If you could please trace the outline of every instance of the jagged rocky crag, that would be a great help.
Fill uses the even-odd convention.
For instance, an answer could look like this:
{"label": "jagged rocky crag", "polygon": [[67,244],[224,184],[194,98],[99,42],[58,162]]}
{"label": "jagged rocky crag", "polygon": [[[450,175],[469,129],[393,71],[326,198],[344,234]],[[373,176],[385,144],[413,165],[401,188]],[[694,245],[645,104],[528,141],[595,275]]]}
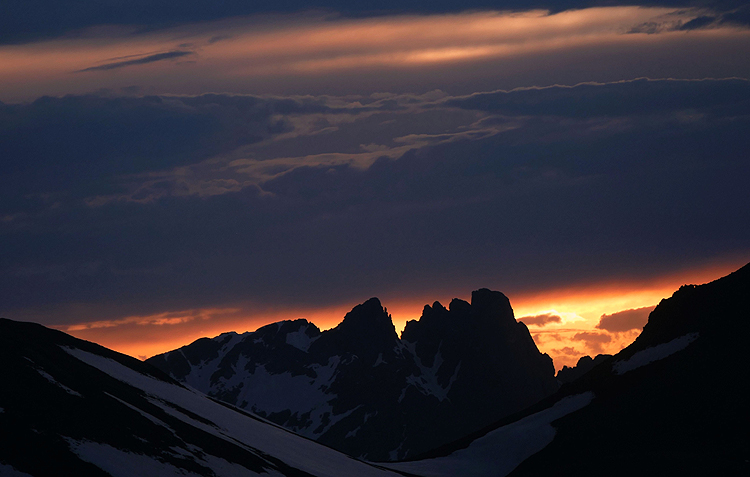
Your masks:
{"label": "jagged rocky crag", "polygon": [[439,302],[425,307],[420,320],[408,322],[399,340],[387,311],[375,297],[354,308],[336,328],[323,332],[305,320],[279,322],[242,335],[227,333],[212,339],[204,338],[182,348],[147,360],[173,377],[211,396],[258,414],[289,429],[354,456],[376,461],[403,459],[444,444],[517,411],[553,393],[558,387],[551,358],[538,351],[525,325],[515,321],[509,301],[502,293],[484,289],[473,292],[471,303],[455,298],[446,309]]}
{"label": "jagged rocky crag", "polygon": [[750,476],[750,441],[747,399],[750,374],[747,364],[747,338],[750,333],[750,264],[735,272],[708,284],[683,286],[654,309],[640,336],[630,345],[612,357],[602,359],[590,370],[571,382],[563,385],[555,394],[519,413],[449,445],[420,456],[421,460],[388,466],[427,477],[439,477],[448,475],[501,477],[572,476],[707,476]]}

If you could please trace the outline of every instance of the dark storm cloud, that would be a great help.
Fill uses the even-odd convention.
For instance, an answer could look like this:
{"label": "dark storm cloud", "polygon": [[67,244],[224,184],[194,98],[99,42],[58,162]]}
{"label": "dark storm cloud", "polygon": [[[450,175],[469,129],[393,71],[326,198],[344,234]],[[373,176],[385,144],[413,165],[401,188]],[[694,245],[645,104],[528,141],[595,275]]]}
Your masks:
{"label": "dark storm cloud", "polygon": [[290,126],[277,115],[329,110],[316,99],[270,98],[211,94],[192,97],[115,97],[92,95],[57,98],[45,97],[28,104],[0,104],[0,148],[3,152],[3,169],[0,214],[16,213],[21,208],[46,197],[51,203],[63,199],[57,195],[78,198],[113,193],[119,190],[122,177],[187,165],[236,148],[290,130]]}
{"label": "dark storm cloud", "polygon": [[166,52],[148,55],[140,58],[129,60],[118,61],[90,67],[81,70],[78,72],[99,71],[103,71],[121,68],[129,66],[140,65],[161,61],[173,59],[195,54],[193,51],[187,51],[177,50]]}
{"label": "dark storm cloud", "polygon": [[641,330],[648,320],[648,316],[654,307],[642,307],[644,308],[631,309],[609,314],[605,314],[601,316],[600,321],[595,327],[599,329],[611,332],[622,332],[632,330]]}
{"label": "dark storm cloud", "polygon": [[[350,104],[340,98],[267,98],[214,96],[147,98],[68,97],[0,107],[0,142],[14,153],[4,157],[3,210],[0,214],[0,288],[4,315],[11,317],[37,306],[54,308],[58,322],[86,320],[80,309],[64,313],[62,304],[117,302],[108,313],[134,314],[247,300],[252,302],[323,305],[386,293],[446,290],[452,294],[485,286],[511,293],[532,287],[568,286],[608,277],[643,278],[681,267],[688,256],[697,261],[746,252],[750,237],[750,204],[747,199],[750,110],[746,81],[669,81],[547,89],[542,94],[552,113],[520,93],[490,93],[487,98],[527,98],[482,114],[444,106],[435,98],[389,97],[407,108],[388,111],[359,106],[333,110],[331,104]],[[190,173],[203,182],[234,180],[239,185],[208,194],[170,192]],[[145,181],[168,192],[137,203],[121,190],[123,181]],[[614,96],[642,103],[647,112],[630,114],[609,104]],[[268,162],[274,170],[249,184],[243,168]],[[352,158],[365,152],[375,156],[364,164],[327,158],[324,151]],[[465,134],[490,124],[498,128],[487,134]],[[592,106],[571,114],[577,97]],[[95,195],[115,198],[94,204],[86,201]],[[591,348],[599,338],[580,336]],[[472,98],[453,98],[448,104],[462,104]],[[239,147],[242,167],[232,166]],[[215,163],[205,160],[223,154],[230,156]],[[675,97],[688,99],[688,110]]]}
{"label": "dark storm cloud", "polygon": [[750,5],[745,4],[737,8],[727,12],[721,15],[720,22],[726,24],[730,24],[742,26],[750,26]]}
{"label": "dark storm cloud", "polygon": [[525,316],[517,319],[523,322],[527,325],[533,325],[542,327],[550,323],[560,323],[563,319],[558,315],[550,313],[543,314],[532,316]]}
{"label": "dark storm cloud", "polygon": [[[250,2],[243,0],[228,0],[216,3],[197,0],[187,0],[180,3],[178,9],[171,0],[120,0],[104,2],[97,0],[4,0],[0,9],[0,43],[16,43],[74,33],[86,28],[104,25],[134,25],[142,29],[152,29],[183,23],[196,22],[267,13],[283,13],[316,10],[330,11],[358,17],[388,13],[436,13],[486,9],[497,10],[514,10],[547,9],[554,12],[574,8],[583,8],[597,6],[634,5],[629,1],[587,0],[475,0],[468,2],[456,2],[449,0],[381,0],[377,2],[354,2],[343,0],[261,0]],[[733,12],[745,3],[740,0],[699,0],[690,2],[690,6],[702,6],[725,12]],[[686,2],[678,0],[642,0],[636,4],[644,6],[685,6]]]}

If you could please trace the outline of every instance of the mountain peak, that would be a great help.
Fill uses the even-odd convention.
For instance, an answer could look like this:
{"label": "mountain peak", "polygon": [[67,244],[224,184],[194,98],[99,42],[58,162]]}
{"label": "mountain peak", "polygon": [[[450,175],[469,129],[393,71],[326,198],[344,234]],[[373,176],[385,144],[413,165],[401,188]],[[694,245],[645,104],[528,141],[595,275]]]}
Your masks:
{"label": "mountain peak", "polygon": [[392,352],[394,344],[399,340],[390,316],[377,297],[373,297],[361,304],[357,305],[349,312],[345,316],[342,322],[334,328],[323,333],[312,347],[317,349],[331,346],[342,354],[352,353],[368,361],[375,361],[381,352]]}
{"label": "mountain peak", "polygon": [[514,318],[513,311],[508,298],[502,293],[498,291],[493,291],[486,288],[483,288],[472,292],[471,304],[472,310],[476,315],[488,319],[506,324],[515,324],[516,322]]}
{"label": "mountain peak", "polygon": [[384,333],[389,335],[392,333],[395,337],[395,330],[390,316],[377,297],[373,297],[361,304],[357,305],[349,312],[345,316],[343,320],[336,328],[343,333],[350,335],[359,335],[363,334],[368,335],[372,333]]}

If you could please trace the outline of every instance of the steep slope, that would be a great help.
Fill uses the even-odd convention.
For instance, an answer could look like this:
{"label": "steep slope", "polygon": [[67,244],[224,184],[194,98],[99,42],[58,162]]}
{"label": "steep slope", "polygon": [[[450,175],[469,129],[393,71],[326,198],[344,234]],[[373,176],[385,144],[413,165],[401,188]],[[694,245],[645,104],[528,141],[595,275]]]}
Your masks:
{"label": "steep slope", "polygon": [[393,468],[432,477],[458,475],[465,476],[579,476],[750,475],[750,415],[747,404],[749,373],[746,363],[747,336],[750,331],[750,264],[710,284],[684,286],[656,307],[642,333],[634,343],[613,357],[605,359],[577,380],[565,385],[554,395],[524,411],[457,442],[432,452],[420,461],[388,465]]}
{"label": "steep slope", "polygon": [[421,320],[408,322],[400,340],[386,311],[375,297],[353,308],[336,328],[323,332],[304,320],[279,322],[242,335],[227,333],[212,339],[202,339],[180,349],[147,360],[173,377],[207,394],[256,413],[287,428],[349,454],[376,461],[401,459],[440,446],[546,397],[558,388],[551,359],[538,351],[526,327],[515,321],[509,301],[502,293],[479,289],[472,294],[472,303],[453,299],[448,309],[437,303],[425,307]]}
{"label": "steep slope", "polygon": [[185,387],[149,365],[99,346],[35,324],[0,319],[0,475],[63,476],[243,476],[247,475],[308,476],[387,476],[396,474],[359,461]]}

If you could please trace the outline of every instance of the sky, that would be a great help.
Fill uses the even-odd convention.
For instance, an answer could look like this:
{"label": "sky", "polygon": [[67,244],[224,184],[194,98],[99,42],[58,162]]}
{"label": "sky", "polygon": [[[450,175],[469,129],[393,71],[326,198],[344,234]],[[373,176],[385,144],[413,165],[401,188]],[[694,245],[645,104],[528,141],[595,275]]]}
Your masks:
{"label": "sky", "polygon": [[551,354],[558,369],[582,356],[616,352],[636,338],[651,309],[681,285],[712,281],[750,262],[750,203],[746,178],[750,175],[750,4],[738,1],[491,1],[457,2],[228,1],[219,3],[153,1],[9,0],[0,7],[0,316],[42,323],[143,359],[222,331],[247,331],[277,320],[307,318],[323,329],[334,327],[353,306],[377,295],[400,330],[429,303],[468,297],[482,287],[503,291],[543,352]]}

